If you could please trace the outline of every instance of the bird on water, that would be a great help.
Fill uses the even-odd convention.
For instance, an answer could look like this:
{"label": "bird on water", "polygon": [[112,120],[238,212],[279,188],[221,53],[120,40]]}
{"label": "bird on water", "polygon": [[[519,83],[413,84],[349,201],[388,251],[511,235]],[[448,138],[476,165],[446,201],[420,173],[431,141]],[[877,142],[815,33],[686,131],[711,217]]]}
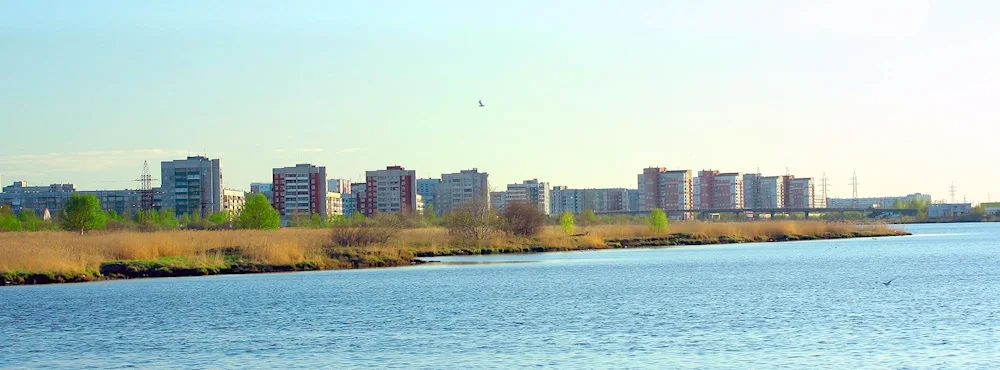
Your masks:
{"label": "bird on water", "polygon": [[882,282],[883,285],[888,286],[896,279],[892,279],[887,282]]}
{"label": "bird on water", "polygon": [[482,102],[482,100],[479,100],[479,107],[485,107],[485,106]]}

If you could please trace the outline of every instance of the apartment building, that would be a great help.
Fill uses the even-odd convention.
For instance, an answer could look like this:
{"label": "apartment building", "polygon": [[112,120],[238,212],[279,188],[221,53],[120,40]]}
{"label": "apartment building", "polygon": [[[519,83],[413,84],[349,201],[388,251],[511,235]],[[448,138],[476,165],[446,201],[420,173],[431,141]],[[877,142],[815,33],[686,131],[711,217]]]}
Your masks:
{"label": "apartment building", "polygon": [[273,204],[273,183],[250,183],[250,193],[263,194],[267,199],[269,203]]}
{"label": "apartment building", "polygon": [[[333,192],[328,192],[326,197],[327,207],[327,215],[345,215],[345,209],[344,202],[345,198],[350,197],[351,194],[347,193]],[[348,189],[349,191],[349,184]]]}
{"label": "apartment building", "polygon": [[7,205],[16,213],[25,209],[29,209],[34,211],[40,215],[47,208],[52,215],[57,215],[62,212],[68,200],[76,190],[74,184],[53,184],[46,186],[29,186],[27,182],[23,181],[16,181],[11,185],[3,187],[0,193],[0,205]]}
{"label": "apartment building", "polygon": [[698,177],[693,180],[693,201],[695,209],[740,209],[744,208],[743,189],[743,180],[740,173],[722,173],[712,170],[699,171]]}
{"label": "apartment building", "polygon": [[507,198],[507,191],[496,191],[494,192],[490,192],[490,207],[496,210],[502,210],[506,206]]}
{"label": "apartment building", "polygon": [[327,203],[327,176],[325,167],[308,164],[298,164],[293,167],[273,168],[272,172],[273,206],[280,214],[284,220],[293,215],[307,216],[318,214],[323,217],[328,216]]}
{"label": "apartment building", "polygon": [[549,184],[545,182],[541,182],[535,179],[523,181],[521,184],[508,184],[504,204],[508,204],[511,202],[524,202],[535,205],[539,208],[538,209],[547,215],[550,214],[550,191]]}
{"label": "apartment building", "polygon": [[773,209],[784,208],[786,199],[785,188],[786,180],[785,176],[765,176],[757,173],[743,175],[744,197],[744,204],[745,208],[760,209]]}
{"label": "apartment building", "polygon": [[657,208],[667,210],[686,210],[694,207],[692,170],[670,170],[660,167],[652,167],[643,169],[643,173],[638,175],[638,211],[650,211]]}
{"label": "apartment building", "polygon": [[223,211],[233,215],[237,215],[242,212],[246,201],[246,192],[234,189],[223,189]]}
{"label": "apartment building", "polygon": [[437,193],[434,202],[435,209],[441,214],[444,214],[466,202],[477,201],[489,202],[490,195],[488,181],[488,173],[480,172],[476,168],[469,170],[463,170],[457,173],[443,174],[437,189]]}
{"label": "apartment building", "polygon": [[343,194],[350,194],[351,190],[351,184],[349,180],[345,179],[329,179],[327,182],[327,188],[329,192],[333,192]]}
{"label": "apartment building", "polygon": [[433,204],[435,208],[436,213],[443,214],[437,203],[437,198],[442,180],[433,178],[417,179],[417,194],[421,196],[425,204],[426,205]]}
{"label": "apartment building", "polygon": [[192,214],[197,213],[204,217],[223,210],[223,179],[221,159],[212,159],[202,156],[190,156],[183,160],[165,161],[161,163],[161,188],[163,192],[163,207],[172,209],[178,214]]}
{"label": "apartment building", "polygon": [[557,186],[550,189],[551,198],[550,202],[551,208],[550,214],[557,215],[566,212],[577,214],[590,210],[596,213],[619,212],[629,211],[629,194],[628,189],[620,188],[588,189],[569,189],[565,186]]}
{"label": "apartment building", "polygon": [[814,184],[812,178],[796,178],[787,176],[785,186],[785,207],[798,209],[807,208],[815,208],[816,204]]}
{"label": "apartment building", "polygon": [[389,166],[384,170],[366,171],[366,179],[365,196],[360,204],[362,212],[367,216],[372,216],[378,213],[395,213],[414,214],[418,213],[416,181],[416,174],[414,170],[407,170],[401,166]]}

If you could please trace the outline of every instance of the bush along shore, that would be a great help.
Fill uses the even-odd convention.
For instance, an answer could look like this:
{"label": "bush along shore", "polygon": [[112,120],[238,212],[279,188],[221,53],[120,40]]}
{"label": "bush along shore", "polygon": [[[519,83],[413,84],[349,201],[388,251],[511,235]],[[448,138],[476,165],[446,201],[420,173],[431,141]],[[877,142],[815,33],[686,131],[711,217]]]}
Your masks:
{"label": "bush along shore", "polygon": [[[716,223],[681,223],[669,226],[670,231],[650,225],[587,225],[576,228],[564,217],[561,227],[518,220],[518,224],[489,228],[473,221],[465,227],[424,227],[412,228],[373,223],[319,229],[293,228],[277,230],[237,230],[205,231],[187,230],[147,233],[139,232],[109,232],[81,235],[70,232],[0,233],[0,285],[65,283],[156,277],[171,277],[391,267],[419,264],[437,256],[529,253],[624,248],[790,241],[909,235],[904,231],[883,225],[864,225],[803,221]],[[450,225],[461,224],[462,220],[453,220]]]}

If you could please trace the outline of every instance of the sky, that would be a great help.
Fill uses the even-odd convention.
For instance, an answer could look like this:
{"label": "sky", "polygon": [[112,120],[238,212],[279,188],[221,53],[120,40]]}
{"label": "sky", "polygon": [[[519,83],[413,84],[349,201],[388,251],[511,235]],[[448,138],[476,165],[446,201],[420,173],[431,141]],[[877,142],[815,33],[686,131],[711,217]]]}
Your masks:
{"label": "sky", "polygon": [[471,168],[488,172],[493,189],[531,178],[572,187],[633,187],[643,167],[779,174],[828,179],[830,197],[851,197],[851,174],[857,173],[860,196],[883,196],[922,192],[944,200],[954,182],[958,200],[981,201],[1000,199],[997,143],[1000,87],[1000,2],[908,0],[608,1],[303,1],[124,1],[0,1],[0,182],[24,180],[32,184],[75,183],[78,189],[136,188],[144,160],[158,179],[160,161],[200,154],[222,159],[225,187],[248,190],[250,182],[270,180],[272,168],[305,163],[326,166],[329,177],[359,180],[365,171],[401,164],[424,178]]}

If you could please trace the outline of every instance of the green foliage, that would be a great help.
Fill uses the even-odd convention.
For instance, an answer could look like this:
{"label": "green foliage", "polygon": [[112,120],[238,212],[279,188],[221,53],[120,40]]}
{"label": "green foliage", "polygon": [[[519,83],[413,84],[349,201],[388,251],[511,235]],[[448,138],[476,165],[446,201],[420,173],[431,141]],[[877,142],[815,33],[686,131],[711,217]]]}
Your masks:
{"label": "green foliage", "polygon": [[180,223],[175,214],[174,210],[170,208],[162,208],[159,213],[159,225],[164,229],[170,230],[179,228]]}
{"label": "green foliage", "polygon": [[573,234],[575,227],[575,222],[573,214],[569,212],[564,212],[560,217],[560,224],[563,231],[567,234]]}
{"label": "green foliage", "polygon": [[669,227],[669,220],[666,214],[662,209],[657,208],[652,210],[649,219],[649,226],[652,231],[659,234],[666,233]]}
{"label": "green foliage", "polygon": [[190,216],[186,213],[183,213],[179,221],[180,225],[184,227],[188,226],[191,222]]}
{"label": "green foliage", "polygon": [[22,231],[22,222],[16,217],[12,214],[8,214],[5,212],[0,214],[0,232],[15,232]]}
{"label": "green foliage", "polygon": [[972,208],[971,213],[973,215],[982,217],[987,215],[987,212],[985,207],[981,204]]}
{"label": "green foliage", "polygon": [[359,211],[356,210],[352,213],[350,221],[352,223],[356,223],[363,222],[365,219],[364,215]]}
{"label": "green foliage", "polygon": [[30,231],[32,232],[45,230],[50,228],[47,223],[39,218],[34,210],[26,209],[22,209],[18,214],[18,220],[20,221],[22,228],[26,231]]}
{"label": "green foliage", "polygon": [[223,211],[215,212],[209,215],[206,219],[209,222],[215,225],[228,227],[233,221],[233,217],[231,213]]}
{"label": "green foliage", "polygon": [[426,204],[424,210],[424,217],[426,221],[429,225],[437,225],[440,221],[437,215],[433,204]]}
{"label": "green foliage", "polygon": [[67,203],[61,219],[63,229],[71,231],[78,231],[82,234],[90,230],[98,230],[106,228],[107,216],[101,209],[99,199],[93,195],[84,195],[72,194]]}
{"label": "green foliage", "polygon": [[194,224],[199,224],[202,222],[202,218],[200,212],[193,212],[190,218],[191,223]]}
{"label": "green foliage", "polygon": [[249,194],[243,209],[236,221],[236,226],[243,229],[278,229],[281,224],[280,215],[278,211],[273,208],[267,198],[262,194]]}
{"label": "green foliage", "polygon": [[587,209],[582,213],[581,218],[581,224],[587,226],[598,224],[600,221],[592,209]]}

